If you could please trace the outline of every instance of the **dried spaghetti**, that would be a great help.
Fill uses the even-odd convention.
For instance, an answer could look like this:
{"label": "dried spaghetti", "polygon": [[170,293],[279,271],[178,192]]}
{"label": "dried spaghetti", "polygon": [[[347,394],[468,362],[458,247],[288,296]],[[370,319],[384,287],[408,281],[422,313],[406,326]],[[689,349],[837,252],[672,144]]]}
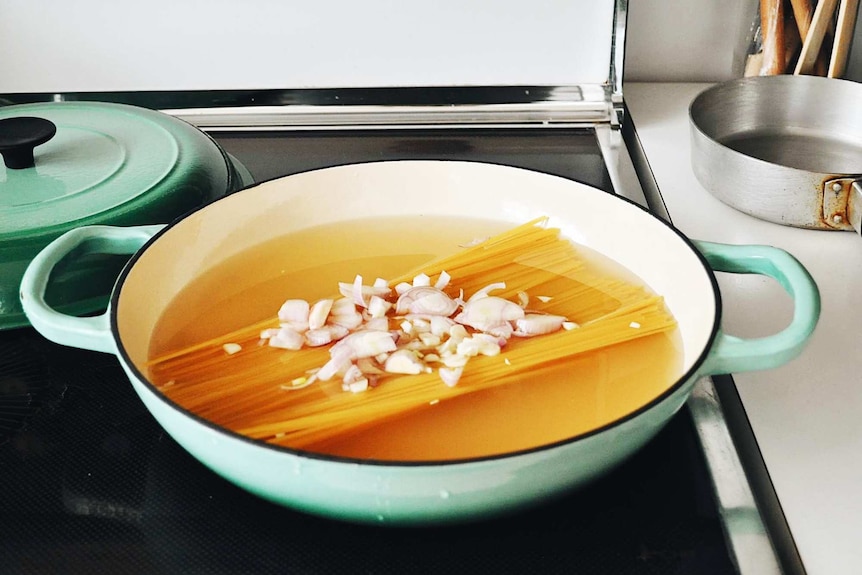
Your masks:
{"label": "dried spaghetti", "polygon": [[559,331],[539,337],[510,338],[499,355],[471,357],[457,386],[443,385],[437,372],[406,375],[384,374],[376,387],[363,394],[344,393],[340,380],[317,381],[304,386],[317,370],[331,360],[329,347],[313,347],[291,352],[260,344],[261,330],[279,328],[279,319],[267,320],[205,342],[160,355],[149,362],[150,378],[173,400],[201,416],[250,437],[299,448],[309,448],[345,433],[353,433],[433,404],[511,384],[527,385],[538,371],[554,368],[573,356],[670,331],[677,325],[660,298],[642,287],[626,281],[594,275],[585,270],[576,246],[560,235],[559,230],[546,228],[538,219],[391,279],[389,287],[409,282],[422,273],[431,278],[449,275],[453,281],[445,290],[465,309],[463,298],[501,280],[506,284],[493,295],[516,302],[529,293],[529,302],[520,302],[540,314],[557,314],[579,325],[576,329]]}

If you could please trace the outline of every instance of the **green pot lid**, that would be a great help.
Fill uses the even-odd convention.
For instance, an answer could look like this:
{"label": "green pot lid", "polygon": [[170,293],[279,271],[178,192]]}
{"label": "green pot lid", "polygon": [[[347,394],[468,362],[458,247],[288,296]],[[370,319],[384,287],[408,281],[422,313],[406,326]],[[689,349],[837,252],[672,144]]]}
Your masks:
{"label": "green pot lid", "polygon": [[[0,148],[4,161],[0,166],[0,267],[4,268],[0,283],[0,328],[26,325],[17,293],[23,269],[44,246],[64,232],[76,227],[95,224],[124,225],[167,223],[204,203],[240,188],[243,184],[230,158],[209,136],[187,123],[163,113],[133,106],[95,102],[52,102],[0,107]],[[86,283],[78,287],[59,278],[60,285],[65,285],[59,304],[72,306],[100,299]],[[31,157],[20,140],[30,140]]]}
{"label": "green pot lid", "polygon": [[47,233],[88,223],[156,223],[169,220],[209,198],[229,192],[232,176],[228,161],[219,147],[203,133],[182,121],[155,111],[124,105],[87,102],[33,104],[0,108],[0,121],[21,117],[46,119],[56,126],[56,134],[33,150],[34,166],[21,169],[0,166],[0,242],[15,236]]}

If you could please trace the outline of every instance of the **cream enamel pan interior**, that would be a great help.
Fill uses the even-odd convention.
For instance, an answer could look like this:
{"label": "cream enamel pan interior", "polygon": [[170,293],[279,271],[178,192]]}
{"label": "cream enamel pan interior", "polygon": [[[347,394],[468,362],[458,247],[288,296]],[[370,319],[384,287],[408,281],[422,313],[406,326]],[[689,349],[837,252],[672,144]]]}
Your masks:
{"label": "cream enamel pan interior", "polygon": [[[565,235],[620,262],[664,296],[687,336],[685,366],[690,369],[710,339],[716,310],[711,281],[696,253],[658,220],[644,218],[640,209],[611,200],[609,195],[563,179],[521,170],[492,169],[480,164],[460,164],[457,168],[442,162],[422,165],[420,171],[411,161],[385,164],[370,164],[310,172],[261,184],[234,199],[218,202],[170,229],[138,259],[125,281],[118,308],[118,328],[126,352],[136,366],[145,361],[149,337],[161,311],[184,285],[220,262],[272,237],[274,229],[283,234],[310,226],[370,216],[392,216],[417,214],[486,217],[511,222],[513,226],[543,215],[552,215],[548,225],[561,227]],[[609,206],[629,207],[613,218],[609,217]]]}
{"label": "cream enamel pan interior", "polygon": [[[814,328],[819,312],[818,290],[804,268],[786,252],[762,246],[730,246],[690,242],[675,229],[626,200],[573,181],[516,168],[469,162],[435,161],[398,161],[352,165],[318,170],[263,183],[216,201],[164,228],[84,228],[52,244],[32,264],[22,285],[22,302],[34,326],[49,339],[68,345],[116,353],[141,399],[164,428],[193,455],[225,478],[271,501],[313,513],[353,521],[398,524],[423,524],[479,518],[542,501],[600,476],[645,444],[684,403],[697,379],[703,375],[774,367],[790,360],[801,351]],[[660,398],[606,427],[560,443],[510,455],[455,462],[403,463],[346,460],[274,447],[233,434],[200,419],[164,399],[144,377],[150,335],[160,315],[176,293],[191,280],[227,258],[277,235],[316,225],[360,218],[417,214],[492,218],[516,225],[544,215],[567,236],[618,261],[663,296],[678,321],[684,348],[684,376]],[[80,245],[92,250],[137,251],[116,285],[110,310],[102,317],[84,319],[63,316],[46,307],[39,294],[44,276],[61,256]],[[777,278],[795,298],[794,319],[786,330],[754,341],[725,336],[720,329],[720,299],[711,268],[743,273],[763,273]]]}

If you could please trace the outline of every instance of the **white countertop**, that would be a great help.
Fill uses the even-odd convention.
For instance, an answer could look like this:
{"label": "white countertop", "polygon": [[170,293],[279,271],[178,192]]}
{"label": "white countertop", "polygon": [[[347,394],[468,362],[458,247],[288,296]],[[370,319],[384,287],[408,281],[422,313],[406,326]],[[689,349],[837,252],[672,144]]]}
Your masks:
{"label": "white countertop", "polygon": [[[812,575],[862,573],[862,368],[857,327],[862,327],[862,238],[853,233],[802,230],[765,222],[737,211],[718,201],[699,184],[691,168],[687,109],[691,101],[708,84],[633,84],[624,86],[625,99],[673,224],[688,236],[697,239],[738,244],[768,244],[788,250],[809,270],[819,287],[823,303],[820,321],[810,343],[799,358],[778,369],[732,375],[806,570]],[[730,334],[747,337],[768,335],[788,324],[792,311],[790,299],[774,280],[758,276],[717,274],[724,304],[723,328]]]}

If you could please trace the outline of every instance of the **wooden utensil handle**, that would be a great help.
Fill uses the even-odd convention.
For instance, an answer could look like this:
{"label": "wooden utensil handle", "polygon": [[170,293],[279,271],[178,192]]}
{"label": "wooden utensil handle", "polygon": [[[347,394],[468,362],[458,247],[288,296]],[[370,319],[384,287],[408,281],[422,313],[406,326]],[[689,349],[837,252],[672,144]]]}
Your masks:
{"label": "wooden utensil handle", "polygon": [[818,55],[832,15],[835,11],[838,0],[820,0],[814,12],[811,25],[803,42],[803,47],[794,74],[807,74],[811,73]]}
{"label": "wooden utensil handle", "polygon": [[811,24],[813,15],[813,6],[811,0],[790,0],[795,21],[801,38],[805,39]]}
{"label": "wooden utensil handle", "polygon": [[829,64],[828,77],[835,78],[840,78],[844,73],[849,55],[849,51],[855,25],[859,0],[841,0],[839,8],[836,28],[835,39]]}
{"label": "wooden utensil handle", "polygon": [[761,28],[763,39],[763,60],[761,70],[761,75],[776,75],[784,73],[785,61],[784,14],[783,0],[760,0],[761,20]]}

